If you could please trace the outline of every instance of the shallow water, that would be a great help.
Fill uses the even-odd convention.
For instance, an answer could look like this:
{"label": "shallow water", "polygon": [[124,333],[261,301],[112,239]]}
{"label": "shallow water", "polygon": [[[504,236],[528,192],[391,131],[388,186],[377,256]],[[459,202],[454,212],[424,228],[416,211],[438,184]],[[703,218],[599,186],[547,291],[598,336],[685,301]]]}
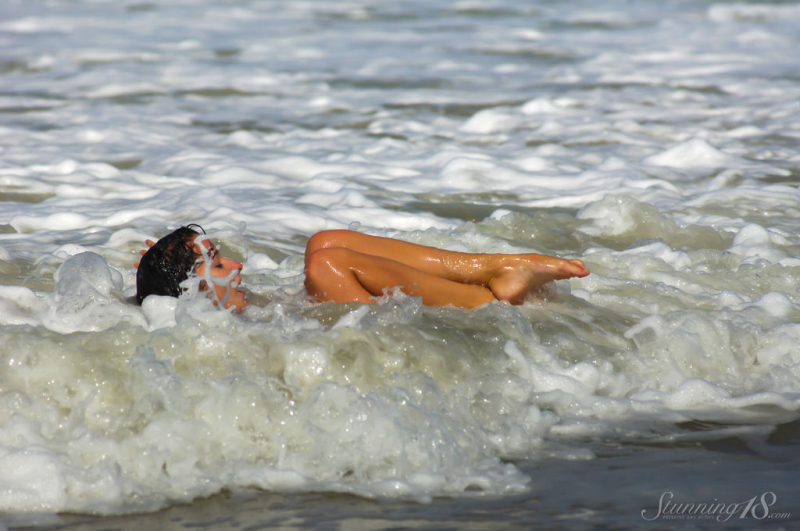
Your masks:
{"label": "shallow water", "polygon": [[[0,509],[16,524],[60,525],[55,513],[115,515],[150,512],[229,491],[233,498],[188,507],[235,514],[249,503],[287,503],[292,517],[334,500],[342,517],[369,520],[374,508],[420,511],[421,527],[481,505],[496,526],[516,524],[507,507],[518,507],[532,523],[553,523],[586,507],[585,525],[642,524],[667,490],[687,504],[713,499],[733,503],[774,492],[773,514],[799,513],[794,477],[800,402],[800,249],[798,206],[800,85],[796,56],[800,8],[795,3],[627,2],[238,2],[18,2],[0,5],[0,325]],[[584,259],[593,275],[551,284],[518,308],[496,303],[470,312],[422,307],[417,299],[389,295],[375,306],[312,304],[302,290],[302,251],[309,236],[320,229],[344,228],[472,252],[540,252]],[[205,299],[153,299],[134,307],[134,263],[145,240],[192,221],[203,225],[225,253],[244,263],[243,277],[254,303],[241,317],[218,312]],[[637,495],[608,494],[620,466]],[[698,445],[726,464],[722,469],[698,456]],[[561,474],[587,485],[559,483]]]}
{"label": "shallow water", "polygon": [[[755,438],[737,429],[724,439],[674,444],[640,445],[608,443],[589,443],[597,459],[579,461],[545,458],[519,464],[522,470],[536,479],[536,485],[524,493],[500,496],[464,496],[435,499],[430,505],[388,498],[368,499],[332,493],[279,493],[250,490],[227,492],[186,505],[176,505],[151,514],[100,517],[83,515],[40,516],[28,515],[16,517],[42,530],[98,531],[104,529],[274,529],[466,529],[675,529],[793,529],[798,488],[796,483],[782,486],[780,497],[769,489],[776,484],[776,470],[768,464],[775,461],[774,445],[782,445],[787,437],[797,440],[798,428],[796,422],[778,427],[769,444],[758,444]],[[782,454],[783,467],[797,467],[797,457]],[[730,480],[746,476],[747,488]]]}

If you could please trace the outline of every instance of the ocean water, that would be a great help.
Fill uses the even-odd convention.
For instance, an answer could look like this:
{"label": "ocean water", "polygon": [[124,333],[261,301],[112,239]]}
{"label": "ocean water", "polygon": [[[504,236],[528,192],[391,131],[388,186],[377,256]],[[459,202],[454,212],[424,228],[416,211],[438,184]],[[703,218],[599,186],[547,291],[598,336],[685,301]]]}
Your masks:
{"label": "ocean water", "polygon": [[[3,0],[0,14],[0,527],[95,529],[265,527],[270,525],[352,529],[529,528],[788,528],[800,515],[800,165],[800,5],[795,2],[662,1],[439,1]],[[495,303],[472,311],[423,307],[417,299],[388,294],[376,306],[313,304],[302,290],[304,242],[318,230],[340,228],[470,252],[537,252],[584,259],[591,276],[549,284],[519,307]],[[134,306],[135,263],[145,242],[186,223],[200,223],[226,254],[244,263],[242,275],[253,304],[240,316],[217,311],[204,298],[152,299]]]}

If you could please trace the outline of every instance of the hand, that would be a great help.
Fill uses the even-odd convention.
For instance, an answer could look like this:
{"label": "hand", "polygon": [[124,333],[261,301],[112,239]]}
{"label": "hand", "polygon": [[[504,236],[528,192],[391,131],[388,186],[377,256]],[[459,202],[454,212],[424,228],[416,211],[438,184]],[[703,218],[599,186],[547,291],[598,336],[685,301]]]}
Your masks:
{"label": "hand", "polygon": [[[145,239],[145,244],[147,245],[148,249],[154,246],[156,242],[152,241],[154,240],[147,239],[146,241]],[[140,253],[143,257],[146,254],[147,250],[141,250]],[[135,262],[134,264],[135,268],[138,268],[139,264],[139,262]]]}

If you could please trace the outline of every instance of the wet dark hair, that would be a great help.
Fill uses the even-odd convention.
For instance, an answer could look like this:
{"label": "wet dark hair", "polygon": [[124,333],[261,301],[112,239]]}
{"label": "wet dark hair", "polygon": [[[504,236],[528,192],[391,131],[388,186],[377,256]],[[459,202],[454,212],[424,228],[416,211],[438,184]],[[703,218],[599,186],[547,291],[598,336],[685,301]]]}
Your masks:
{"label": "wet dark hair", "polygon": [[[205,234],[205,230],[197,224],[190,224],[179,228],[161,239],[142,257],[137,272],[137,287],[136,302],[141,305],[144,298],[150,295],[157,295],[179,297],[182,291],[180,284],[188,278],[189,274],[193,271],[198,258],[195,250],[194,239],[199,233]],[[202,232],[195,231],[195,227]]]}

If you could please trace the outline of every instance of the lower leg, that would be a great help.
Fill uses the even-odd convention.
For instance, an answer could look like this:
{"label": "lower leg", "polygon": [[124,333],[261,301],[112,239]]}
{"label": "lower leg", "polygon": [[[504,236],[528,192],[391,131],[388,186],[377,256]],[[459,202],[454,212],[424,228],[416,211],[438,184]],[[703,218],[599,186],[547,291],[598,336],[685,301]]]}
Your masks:
{"label": "lower leg", "polygon": [[417,270],[402,263],[378,256],[370,255],[339,247],[324,249],[319,249],[307,256],[305,285],[309,294],[320,301],[343,302],[374,302],[374,297],[384,295],[387,289],[397,288],[407,295],[421,297],[424,304],[430,306],[441,306],[452,305],[464,308],[471,308],[496,300],[491,291],[483,286],[455,282]]}
{"label": "lower leg", "polygon": [[424,273],[462,284],[475,284],[489,288],[497,299],[519,304],[532,288],[554,280],[585,276],[590,273],[581,260],[567,260],[539,254],[475,254],[449,251],[388,238],[377,237],[346,230],[336,231],[327,231],[316,234],[309,240],[306,252],[306,258],[316,250],[326,248],[346,248],[361,253],[380,257],[404,264]]}

